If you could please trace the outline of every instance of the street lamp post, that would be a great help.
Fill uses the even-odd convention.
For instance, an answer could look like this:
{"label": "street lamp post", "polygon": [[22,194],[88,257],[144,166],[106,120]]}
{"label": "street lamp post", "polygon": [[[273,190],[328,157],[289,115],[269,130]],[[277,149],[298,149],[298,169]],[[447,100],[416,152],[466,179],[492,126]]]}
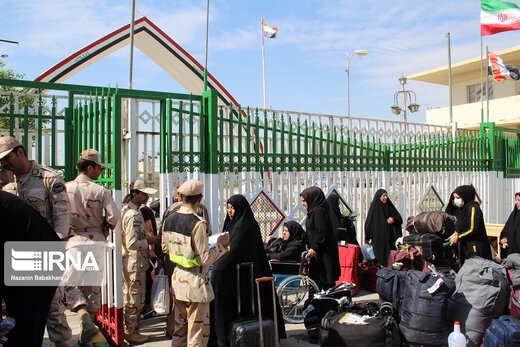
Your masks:
{"label": "street lamp post", "polygon": [[354,55],[365,56],[368,54],[367,50],[355,50],[353,54],[351,55],[350,56],[347,50],[346,54],[348,58],[347,63],[346,74],[347,72],[347,108],[347,115],[350,120],[350,94],[349,89],[350,91],[349,84],[349,78],[350,64],[351,60]]}
{"label": "street lamp post", "polygon": [[[402,77],[398,79],[403,89],[402,91],[398,91],[394,93],[394,104],[391,108],[392,112],[396,115],[400,115],[401,111],[403,112],[405,127],[405,131],[407,131],[407,106],[406,108],[407,96],[411,103],[408,105],[408,109],[413,113],[417,112],[419,109],[419,104],[416,103],[416,93],[410,90],[405,90],[405,85],[407,80],[406,77]],[[403,108],[398,106],[398,97],[401,93],[403,97]],[[412,94],[413,96],[413,103],[412,100]]]}

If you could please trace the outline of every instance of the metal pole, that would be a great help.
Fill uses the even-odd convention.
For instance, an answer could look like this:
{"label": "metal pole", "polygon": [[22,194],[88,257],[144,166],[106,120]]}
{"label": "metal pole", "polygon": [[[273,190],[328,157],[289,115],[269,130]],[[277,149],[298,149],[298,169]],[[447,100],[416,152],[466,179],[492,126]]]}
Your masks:
{"label": "metal pole", "polygon": [[132,0],[131,16],[130,33],[130,52],[129,73],[129,78],[128,89],[132,89],[133,68],[133,57],[134,37],[134,29],[135,9],[135,0]]}
{"label": "metal pole", "polygon": [[[126,146],[126,153],[124,153],[128,162],[121,167],[126,167],[125,181],[129,182],[136,178],[138,173],[138,168],[137,163],[138,159],[137,148],[137,134],[138,124],[137,117],[134,117],[134,100],[128,97],[128,119],[127,121],[128,137],[125,136]],[[134,37],[135,6],[135,0],[132,0],[131,12],[130,35],[130,50],[129,73],[128,89],[132,89],[133,77],[133,59]],[[145,160],[145,166],[146,164],[146,158]]]}
{"label": "metal pole", "polygon": [[483,78],[483,38],[481,34],[481,41],[480,39],[481,45],[481,86],[480,84],[481,90],[481,122],[484,122],[484,116],[483,97],[484,93]]}
{"label": "metal pole", "polygon": [[204,77],[204,91],[208,90],[207,89],[207,72],[208,52],[208,47],[209,27],[209,0],[207,0],[207,12],[206,31],[206,35],[205,58]]}
{"label": "metal pole", "polygon": [[451,46],[450,39],[450,35],[449,31],[446,35],[448,44],[448,67],[449,87],[449,107],[450,119],[450,123],[453,123],[453,103],[452,96],[453,92],[452,87],[452,81],[451,60]]}
{"label": "metal pole", "polygon": [[490,96],[489,89],[489,74],[488,70],[489,52],[488,46],[486,44],[486,105],[487,109],[486,116],[486,121],[488,122],[490,121],[489,116],[489,100]]}
{"label": "metal pole", "polygon": [[262,55],[263,75],[263,105],[264,111],[266,108],[266,86],[265,67],[265,61],[264,42],[264,35],[263,24],[264,20],[262,15],[261,20],[261,28],[262,48]]}
{"label": "metal pole", "polygon": [[405,128],[405,132],[407,132],[407,118],[406,103],[406,99],[405,84],[403,84],[403,108],[404,116]]}
{"label": "metal pole", "polygon": [[347,96],[348,112],[347,116],[348,122],[348,128],[349,130],[352,129],[352,123],[350,115],[350,97],[349,78],[349,68],[347,68]]}

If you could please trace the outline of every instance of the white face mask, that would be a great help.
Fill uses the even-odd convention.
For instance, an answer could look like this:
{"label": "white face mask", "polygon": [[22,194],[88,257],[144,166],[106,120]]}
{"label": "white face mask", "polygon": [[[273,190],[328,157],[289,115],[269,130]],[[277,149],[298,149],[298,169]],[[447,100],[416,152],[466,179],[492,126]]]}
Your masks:
{"label": "white face mask", "polygon": [[456,207],[461,208],[464,204],[463,200],[460,198],[454,198],[453,202]]}

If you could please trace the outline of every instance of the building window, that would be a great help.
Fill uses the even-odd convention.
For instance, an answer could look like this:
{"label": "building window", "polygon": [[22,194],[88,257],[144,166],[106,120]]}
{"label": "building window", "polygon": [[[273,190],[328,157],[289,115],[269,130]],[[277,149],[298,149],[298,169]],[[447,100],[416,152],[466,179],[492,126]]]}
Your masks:
{"label": "building window", "polygon": [[[479,84],[468,86],[468,97],[469,103],[471,103],[476,102],[481,100],[481,85],[479,82]],[[493,83],[489,83],[488,92],[489,92],[490,100],[493,99]],[[485,85],[484,83],[484,100],[486,100]]]}

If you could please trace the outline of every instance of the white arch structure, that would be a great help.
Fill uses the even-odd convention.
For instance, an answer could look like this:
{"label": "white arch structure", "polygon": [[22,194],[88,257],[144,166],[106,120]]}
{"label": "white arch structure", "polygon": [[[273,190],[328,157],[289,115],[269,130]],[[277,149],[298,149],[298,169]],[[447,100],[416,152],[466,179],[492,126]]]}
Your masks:
{"label": "white arch structure", "polygon": [[[145,16],[134,22],[134,45],[157,64],[185,88],[190,94],[201,94],[203,90],[204,67],[171,38]],[[34,81],[49,82],[63,82],[80,71],[116,51],[130,44],[130,24],[120,28],[74,53],[61,61],[37,77]],[[208,88],[217,89],[219,104],[238,106],[237,102],[223,86],[208,72],[207,77]]]}

